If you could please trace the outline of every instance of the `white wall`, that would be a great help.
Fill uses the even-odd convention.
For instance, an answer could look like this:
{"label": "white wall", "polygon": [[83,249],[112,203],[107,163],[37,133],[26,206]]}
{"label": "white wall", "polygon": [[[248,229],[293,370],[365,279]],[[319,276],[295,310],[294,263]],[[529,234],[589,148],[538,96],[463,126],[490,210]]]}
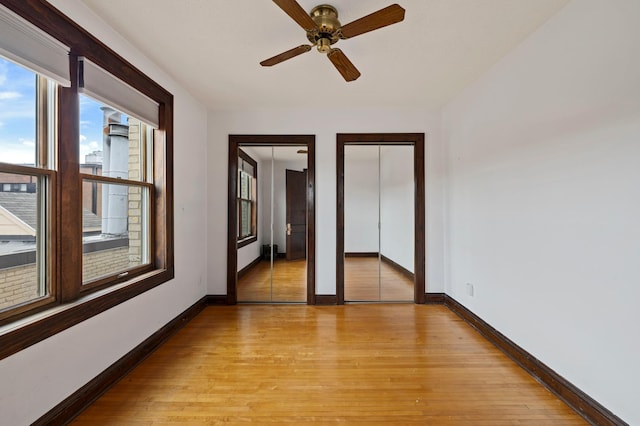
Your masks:
{"label": "white wall", "polygon": [[[427,230],[427,292],[443,292],[443,267],[442,246],[443,230],[442,205],[443,193],[442,148],[440,138],[440,114],[420,110],[400,109],[324,109],[221,111],[209,111],[209,209],[212,220],[209,225],[209,294],[226,294],[226,203],[219,201],[226,199],[228,134],[316,134],[316,294],[335,294],[336,192],[336,133],[407,132],[425,132],[426,136],[427,206],[426,212]],[[320,113],[324,117],[322,121],[316,120]]]}
{"label": "white wall", "polygon": [[[640,311],[640,53],[640,2],[633,0],[579,0],[569,4],[444,110],[444,139],[448,146],[448,217],[446,241],[446,291],[529,352],[631,424],[640,424],[640,367],[638,363]],[[466,282],[476,286],[473,298],[464,292]]]}
{"label": "white wall", "polygon": [[110,29],[78,1],[66,0],[49,1],[91,32],[168,90],[174,94],[175,128],[174,174],[175,194],[175,279],[13,355],[0,361],[0,423],[8,425],[23,425],[31,423],[105,369],[206,294],[206,278],[207,242],[203,235],[207,234],[206,194],[208,182],[207,175],[206,110],[180,87]]}

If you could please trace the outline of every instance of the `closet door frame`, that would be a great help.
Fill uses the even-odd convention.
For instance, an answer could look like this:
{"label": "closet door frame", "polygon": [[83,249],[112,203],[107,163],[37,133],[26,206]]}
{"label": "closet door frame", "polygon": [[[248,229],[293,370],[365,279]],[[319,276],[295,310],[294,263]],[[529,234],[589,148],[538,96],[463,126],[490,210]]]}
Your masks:
{"label": "closet door frame", "polygon": [[414,213],[415,232],[414,245],[414,304],[424,304],[426,300],[425,289],[426,264],[425,189],[424,133],[338,133],[337,138],[337,204],[336,267],[336,283],[337,303],[340,305],[345,303],[344,296],[344,171],[345,145],[410,145],[414,147],[414,198],[415,202]]}
{"label": "closet door frame", "polygon": [[236,235],[237,229],[237,204],[236,200],[237,192],[238,158],[239,147],[243,145],[264,146],[307,146],[307,152],[307,243],[307,293],[306,304],[311,305],[315,304],[315,135],[229,135],[228,182],[228,210],[227,265],[227,287],[226,304],[231,305],[237,304],[237,239]]}

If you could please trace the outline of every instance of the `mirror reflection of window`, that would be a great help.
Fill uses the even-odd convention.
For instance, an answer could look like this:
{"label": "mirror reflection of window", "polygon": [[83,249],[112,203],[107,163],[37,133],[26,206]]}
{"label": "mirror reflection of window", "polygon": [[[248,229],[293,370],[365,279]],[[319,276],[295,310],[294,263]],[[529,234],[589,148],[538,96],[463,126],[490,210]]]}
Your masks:
{"label": "mirror reflection of window", "polygon": [[239,151],[238,174],[238,241],[256,241],[257,237],[257,216],[256,212],[257,194],[257,162],[244,151]]}

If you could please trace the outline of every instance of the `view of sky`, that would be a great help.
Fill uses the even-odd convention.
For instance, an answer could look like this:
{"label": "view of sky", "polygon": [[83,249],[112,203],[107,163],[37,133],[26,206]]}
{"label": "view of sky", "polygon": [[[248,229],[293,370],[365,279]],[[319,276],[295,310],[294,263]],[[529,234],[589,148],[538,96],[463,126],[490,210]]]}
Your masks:
{"label": "view of sky", "polygon": [[101,104],[90,98],[84,95],[80,95],[80,162],[84,163],[85,155],[98,150],[102,151],[103,139],[103,113],[100,108]]}
{"label": "view of sky", "polygon": [[[0,162],[16,164],[34,164],[36,156],[35,133],[35,124],[36,74],[12,62],[0,57]],[[80,162],[84,162],[85,155],[97,150],[102,150],[103,130],[102,132],[103,114],[100,108],[101,104],[86,96],[81,94],[80,99]]]}
{"label": "view of sky", "polygon": [[34,164],[35,158],[35,74],[0,57],[0,162]]}

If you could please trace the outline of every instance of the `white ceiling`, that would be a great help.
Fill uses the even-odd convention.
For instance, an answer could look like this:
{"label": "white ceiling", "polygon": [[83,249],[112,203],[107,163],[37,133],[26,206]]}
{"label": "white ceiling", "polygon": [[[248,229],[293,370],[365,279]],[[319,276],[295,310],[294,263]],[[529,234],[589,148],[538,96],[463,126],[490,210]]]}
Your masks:
{"label": "white ceiling", "polygon": [[[307,42],[304,31],[271,1],[222,0],[81,0],[88,6],[211,109],[302,107],[407,107],[437,110],[483,73],[568,2],[568,0],[397,0],[407,11],[403,22],[346,40],[341,40],[337,44],[363,74],[357,81],[346,83],[326,57],[315,50],[269,68],[260,67],[260,61]],[[338,9],[340,22],[345,24],[391,4],[395,0],[373,0],[363,1],[333,0],[332,4]],[[304,10],[311,10],[320,0],[298,0]]]}

